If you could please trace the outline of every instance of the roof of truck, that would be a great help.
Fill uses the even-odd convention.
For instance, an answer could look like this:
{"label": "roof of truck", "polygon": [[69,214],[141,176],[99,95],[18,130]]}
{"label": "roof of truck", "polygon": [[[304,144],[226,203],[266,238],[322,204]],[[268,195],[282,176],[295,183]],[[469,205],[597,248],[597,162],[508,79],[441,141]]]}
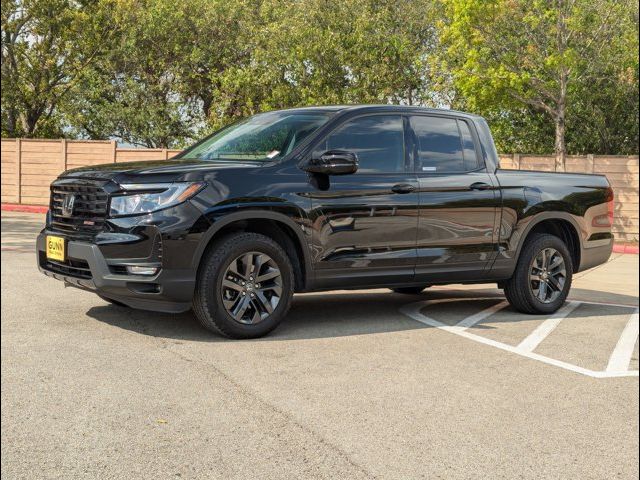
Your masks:
{"label": "roof of truck", "polygon": [[356,104],[354,105],[336,105],[318,106],[298,107],[282,110],[280,111],[322,112],[363,111],[361,112],[374,111],[396,111],[400,113],[418,112],[425,113],[455,114],[461,116],[480,117],[474,114],[450,109],[430,108],[420,106],[406,105],[372,104]]}

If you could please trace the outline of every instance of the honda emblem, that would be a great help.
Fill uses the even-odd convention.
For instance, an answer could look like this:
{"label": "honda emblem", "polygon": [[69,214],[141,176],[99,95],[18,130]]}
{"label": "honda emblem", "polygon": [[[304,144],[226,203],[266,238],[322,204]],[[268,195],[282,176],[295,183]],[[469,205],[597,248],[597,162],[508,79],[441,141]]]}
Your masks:
{"label": "honda emblem", "polygon": [[73,211],[75,202],[75,195],[71,194],[69,194],[64,197],[62,205],[62,215],[66,217],[69,217],[73,215]]}

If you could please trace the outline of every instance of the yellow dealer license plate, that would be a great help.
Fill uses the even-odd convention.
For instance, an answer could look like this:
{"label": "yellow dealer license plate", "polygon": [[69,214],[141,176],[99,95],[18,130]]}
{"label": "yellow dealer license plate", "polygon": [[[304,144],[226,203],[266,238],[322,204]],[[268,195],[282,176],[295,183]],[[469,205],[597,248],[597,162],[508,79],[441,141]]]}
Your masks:
{"label": "yellow dealer license plate", "polygon": [[46,255],[48,259],[60,261],[65,261],[65,239],[61,237],[53,236],[47,236],[46,241]]}

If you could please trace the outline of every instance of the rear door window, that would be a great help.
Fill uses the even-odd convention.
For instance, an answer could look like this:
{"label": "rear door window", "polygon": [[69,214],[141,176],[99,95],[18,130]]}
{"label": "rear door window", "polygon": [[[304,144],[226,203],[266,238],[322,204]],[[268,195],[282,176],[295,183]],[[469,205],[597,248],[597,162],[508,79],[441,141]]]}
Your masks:
{"label": "rear door window", "polygon": [[415,134],[415,147],[416,169],[418,173],[461,173],[478,169],[478,163],[473,138],[467,122],[455,119],[432,116],[412,116],[410,120],[411,126]]}

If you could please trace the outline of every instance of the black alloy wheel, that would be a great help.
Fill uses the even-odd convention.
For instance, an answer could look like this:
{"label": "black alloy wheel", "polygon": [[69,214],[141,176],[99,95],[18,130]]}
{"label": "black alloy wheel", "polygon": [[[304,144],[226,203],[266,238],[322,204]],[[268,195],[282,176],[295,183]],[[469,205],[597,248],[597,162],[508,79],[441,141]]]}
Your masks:
{"label": "black alloy wheel", "polygon": [[216,240],[208,249],[199,268],[193,302],[193,309],[197,319],[207,329],[230,338],[243,339],[261,337],[276,328],[289,310],[294,288],[294,275],[291,260],[281,245],[271,238],[261,234],[249,232],[235,232]]}

